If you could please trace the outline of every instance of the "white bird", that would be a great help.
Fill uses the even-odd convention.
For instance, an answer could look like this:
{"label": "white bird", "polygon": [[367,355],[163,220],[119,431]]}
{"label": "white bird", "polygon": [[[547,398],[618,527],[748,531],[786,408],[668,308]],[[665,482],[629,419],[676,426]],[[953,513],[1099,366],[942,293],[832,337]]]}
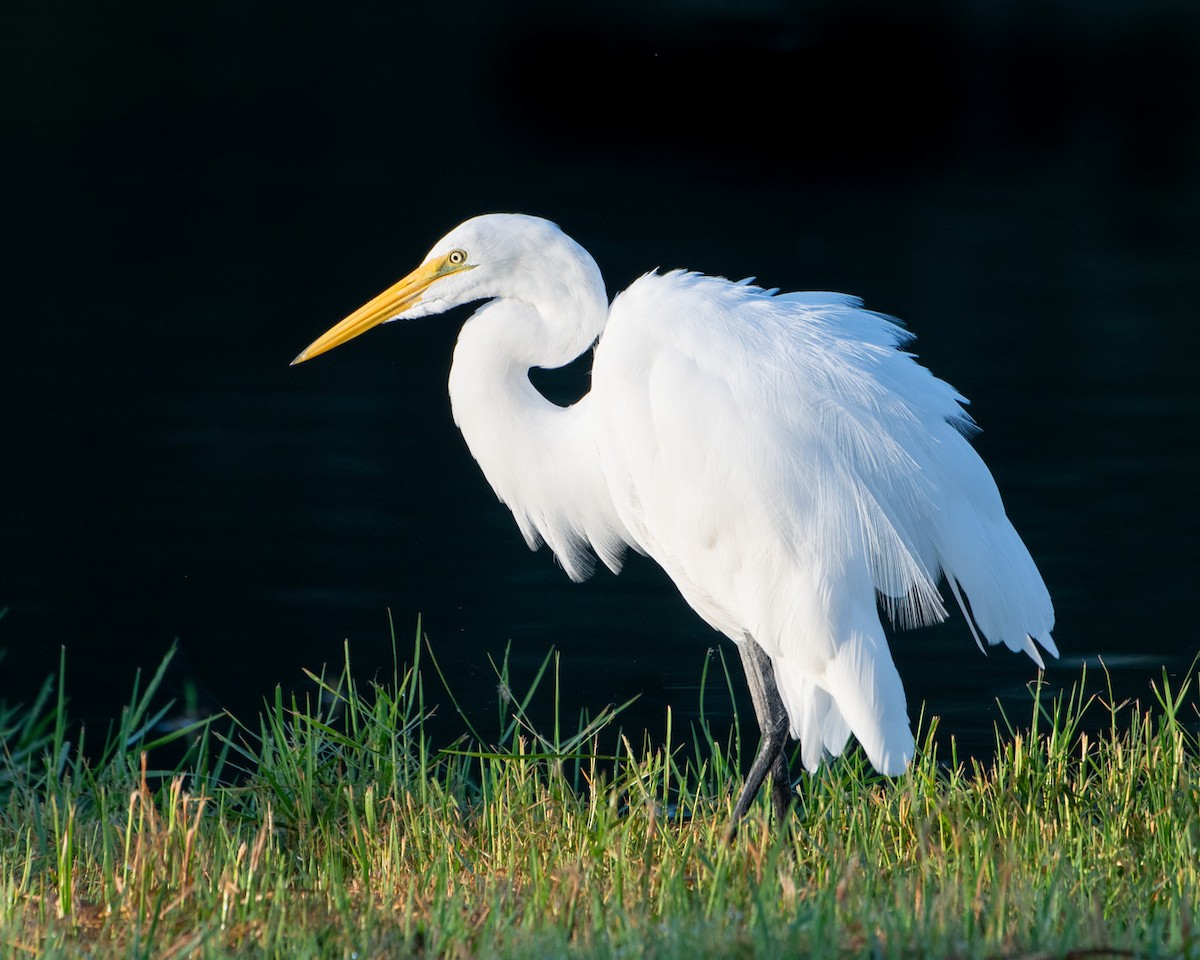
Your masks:
{"label": "white bird", "polygon": [[[733,810],[734,825],[745,814],[769,771],[775,809],[784,813],[793,794],[783,754],[788,733],[799,740],[806,769],[841,753],[852,733],[878,772],[902,774],[915,751],[904,691],[885,638],[879,607],[901,628],[934,623],[948,616],[938,585],[943,577],[978,643],[1003,644],[1044,666],[1035,642],[1055,657],[1052,603],[1039,571],[1008,518],[992,475],[966,439],[975,428],[961,396],[902,349],[912,337],[891,318],[863,309],[860,299],[839,293],[785,293],[681,270],[645,274],[609,303],[598,265],[584,249],[548,220],[511,213],[470,218],[437,242],[418,268],[315,340],[292,363],[306,361],[385,321],[436,314],[473,301],[487,301],[462,325],[449,374],[449,394],[455,421],[499,499],[510,508],[530,548],[548,545],[573,581],[589,576],[595,556],[617,573],[627,546],[658,561],[699,616],[738,645],[761,731],[761,745]],[[591,389],[566,409],[547,401],[529,381],[529,368],[564,366],[594,345]]]}

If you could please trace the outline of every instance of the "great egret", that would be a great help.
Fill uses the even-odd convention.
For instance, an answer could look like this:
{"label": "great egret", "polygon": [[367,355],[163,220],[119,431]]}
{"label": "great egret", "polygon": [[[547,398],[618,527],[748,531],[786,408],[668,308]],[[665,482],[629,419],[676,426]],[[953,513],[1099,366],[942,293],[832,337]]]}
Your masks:
{"label": "great egret", "polygon": [[[901,349],[912,337],[890,318],[863,309],[860,299],[838,293],[785,293],[680,270],[643,275],[609,305],[599,268],[586,251],[547,219],[493,213],[468,220],[437,242],[418,268],[315,340],[292,363],[308,360],[386,321],[440,313],[458,305],[487,300],[462,326],[448,379],[454,420],[499,499],[509,506],[530,548],[547,543],[573,581],[589,576],[593,554],[618,573],[626,546],[648,555],[664,568],[695,612],[738,646],[761,731],[760,747],[732,813],[736,825],[771,772],[774,808],[783,813],[792,794],[783,751],[790,730],[808,769],[841,752],[852,732],[878,772],[898,776],[915,750],[903,688],[882,629],[879,606],[901,627],[930,624],[948,615],[937,585],[943,575],[979,646],[1002,643],[1044,665],[1034,640],[1055,657],[1052,604],[1041,575],[1006,515],[992,475],[966,439],[975,430],[963,397]],[[530,367],[561,367],[595,344],[590,392],[563,409],[544,399],[527,378]]]}

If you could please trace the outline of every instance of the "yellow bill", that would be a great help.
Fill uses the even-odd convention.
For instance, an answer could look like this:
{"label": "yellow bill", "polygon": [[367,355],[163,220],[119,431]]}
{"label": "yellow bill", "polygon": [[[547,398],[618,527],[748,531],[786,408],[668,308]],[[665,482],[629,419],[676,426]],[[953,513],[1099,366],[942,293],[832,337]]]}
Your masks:
{"label": "yellow bill", "polygon": [[346,342],[374,327],[401,314],[419,302],[424,291],[435,281],[453,272],[470,268],[460,250],[429,261],[355,311],[315,340],[292,361],[291,365],[299,364]]}

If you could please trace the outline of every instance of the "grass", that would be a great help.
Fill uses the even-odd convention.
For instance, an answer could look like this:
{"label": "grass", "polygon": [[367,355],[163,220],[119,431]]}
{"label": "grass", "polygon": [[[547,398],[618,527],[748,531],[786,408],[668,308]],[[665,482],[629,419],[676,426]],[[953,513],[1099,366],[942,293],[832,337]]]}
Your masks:
{"label": "grass", "polygon": [[[559,717],[542,733],[527,719],[530,705],[553,693],[556,660],[548,658],[527,694],[509,698],[491,740],[469,726],[450,748],[435,750],[426,733],[424,674],[439,667],[417,644],[412,664],[381,682],[358,686],[347,663],[338,676],[313,676],[308,699],[269,701],[254,729],[224,719],[155,737],[157,675],[135,685],[128,705],[100,746],[71,741],[60,672],[26,708],[0,708],[0,955],[16,957],[518,957],[543,956],[688,958],[769,956],[990,958],[1118,956],[1200,958],[1200,765],[1194,690],[1159,684],[1152,709],[1071,694],[1046,702],[1032,689],[1029,721],[998,733],[996,755],[987,764],[940,756],[929,731],[909,773],[893,781],[876,777],[856,751],[802,780],[792,821],[773,825],[763,796],[732,843],[723,839],[744,756],[736,731],[725,743],[703,721],[661,746],[628,741],[611,710],[564,733]],[[184,747],[184,756],[167,771],[153,771],[154,758]],[[509,690],[507,662],[501,662],[497,681]]]}

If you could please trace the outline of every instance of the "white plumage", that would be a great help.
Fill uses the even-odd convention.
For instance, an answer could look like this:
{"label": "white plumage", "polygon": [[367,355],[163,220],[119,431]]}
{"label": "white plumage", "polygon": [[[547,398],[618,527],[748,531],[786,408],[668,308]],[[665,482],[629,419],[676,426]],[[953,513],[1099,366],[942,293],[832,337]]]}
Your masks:
{"label": "white plumage", "polygon": [[[1043,664],[1034,640],[1054,656],[1052,604],[1041,576],[1010,522],[990,473],[966,439],[974,428],[959,394],[900,349],[913,338],[891,319],[864,309],[856,298],[834,293],[783,293],[683,271],[644,275],[608,305],[600,272],[587,252],[547,220],[499,213],[470,219],[439,241],[417,270],[328,332],[296,359],[306,360],[385,320],[436,313],[478,299],[489,301],[464,323],[448,383],[455,420],[497,495],[508,505],[531,548],[546,542],[573,580],[589,575],[593,553],[615,572],[628,545],[659,562],[701,618],[739,644],[750,682],[767,691],[754,697],[765,744],[734,815],[743,814],[769,767],[779,778],[779,749],[768,730],[784,716],[810,770],[854,735],[878,771],[900,774],[914,752],[904,693],[881,626],[879,606],[902,628],[932,623],[947,616],[938,583],[943,576],[980,642],[1003,643]],[[528,369],[567,364],[596,343],[591,390],[565,410],[545,400],[529,382]]]}

